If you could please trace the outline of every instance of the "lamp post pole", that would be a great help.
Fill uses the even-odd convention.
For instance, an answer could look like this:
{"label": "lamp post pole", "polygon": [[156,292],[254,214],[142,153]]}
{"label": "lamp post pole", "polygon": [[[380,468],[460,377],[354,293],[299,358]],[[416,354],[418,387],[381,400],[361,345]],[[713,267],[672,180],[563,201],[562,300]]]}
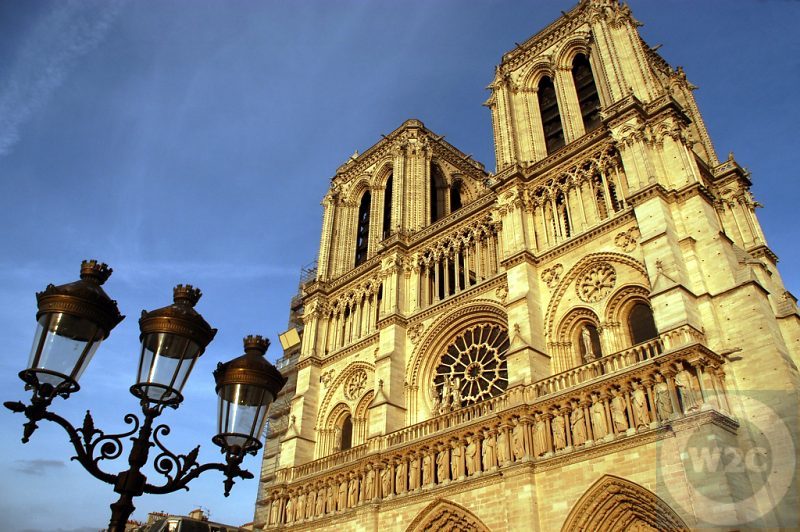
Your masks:
{"label": "lamp post pole", "polygon": [[[54,422],[66,431],[75,451],[74,458],[94,477],[113,486],[120,498],[111,505],[110,531],[123,531],[134,508],[133,499],[144,494],[165,494],[188,488],[189,483],[206,471],[217,470],[225,474],[224,495],[228,496],[236,478],[251,479],[253,474],[239,467],[247,454],[255,455],[262,445],[259,439],[265,425],[267,409],[285,383],[285,379],[264,357],[270,341],[259,336],[249,336],[244,339],[245,354],[225,364],[220,363],[214,373],[219,401],[218,431],[212,440],[225,455],[225,462],[201,464],[197,462],[199,445],[186,454],[175,454],[164,446],[159,437],[169,435],[170,428],[164,424],[152,426],[165,407],[178,408],[183,399],[182,390],[194,365],[216,333],[193,308],[202,293],[189,285],[174,288],[174,304],[149,312],[143,311],[140,324],[142,346],[136,382],[129,391],[140,400],[142,422],[135,414],[127,414],[123,421],[132,427],[126,432],[108,435],[96,428],[88,410],[81,426],[76,428],[66,419],[48,410],[55,397],[67,398],[80,389],[78,381],[99,345],[122,319],[115,302],[106,295],[101,286],[111,274],[111,269],[94,261],[83,261],[80,281],[60,286],[50,285],[38,295],[37,329],[27,369],[19,373],[26,390],[33,390],[29,405],[19,401],[3,403],[11,411],[24,414],[28,420],[24,425],[22,442],[27,443],[41,420]],[[124,451],[123,440],[130,437],[133,442],[128,457],[128,469],[114,475],[99,468],[100,461],[118,459]],[[152,467],[166,479],[162,485],[149,484],[141,470],[148,462],[150,450],[155,447],[158,451]]]}

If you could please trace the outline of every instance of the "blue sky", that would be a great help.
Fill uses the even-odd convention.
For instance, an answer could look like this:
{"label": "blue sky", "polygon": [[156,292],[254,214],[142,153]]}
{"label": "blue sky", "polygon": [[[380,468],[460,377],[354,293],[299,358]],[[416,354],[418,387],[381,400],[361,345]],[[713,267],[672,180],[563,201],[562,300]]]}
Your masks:
{"label": "blue sky", "polygon": [[[363,151],[408,118],[417,118],[465,152],[494,169],[490,116],[483,103],[499,57],[571,7],[574,3],[497,0],[373,1],[166,0],[46,1],[7,0],[0,4],[0,240],[5,251],[0,258],[0,335],[7,345],[0,363],[0,384],[5,400],[26,398],[16,374],[25,365],[34,327],[35,293],[47,284],[73,281],[82,258],[99,258],[115,268],[106,289],[128,316],[99,350],[75,397],[56,403],[55,410],[77,423],[90,407],[97,425],[112,432],[124,428],[122,416],[138,407],[129,393],[138,354],[138,313],[170,303],[172,285],[189,282],[204,290],[198,309],[220,331],[190,378],[182,408],[163,417],[174,429],[167,440],[174,451],[185,452],[201,442],[201,460],[218,460],[213,444],[216,403],[211,372],[216,363],[241,354],[241,337],[254,332],[272,338],[271,359],[279,356],[277,334],[286,328],[288,302],[295,291],[300,267],[316,258],[321,220],[320,201],[336,168],[355,151]],[[797,92],[800,81],[800,2],[708,0],[701,2],[631,2],[643,35],[671,64],[684,66],[721,159],[734,150],[738,161],[751,170],[761,221],[790,291],[800,287],[794,215],[800,202]],[[20,444],[22,416],[0,411],[0,530],[96,530],[106,525],[113,492],[69,460],[70,443],[57,426],[42,426],[28,445]],[[256,481],[238,482],[228,500],[222,497],[222,475],[211,473],[194,482],[189,493],[137,499],[135,518],[157,509],[182,514],[199,505],[211,509],[212,519],[237,525],[252,520]],[[245,464],[256,473],[261,462],[251,457]]]}

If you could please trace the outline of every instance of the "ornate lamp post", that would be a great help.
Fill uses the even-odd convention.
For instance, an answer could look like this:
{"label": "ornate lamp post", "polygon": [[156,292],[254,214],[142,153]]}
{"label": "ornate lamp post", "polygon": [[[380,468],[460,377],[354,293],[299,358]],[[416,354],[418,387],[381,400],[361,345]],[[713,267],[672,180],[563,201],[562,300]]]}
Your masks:
{"label": "ornate lamp post", "polygon": [[[75,458],[93,476],[112,485],[120,497],[111,507],[110,531],[122,531],[134,509],[133,498],[145,493],[164,494],[187,488],[188,483],[206,471],[219,470],[225,475],[225,497],[229,494],[235,478],[252,479],[252,474],[240,466],[246,454],[256,454],[262,445],[259,439],[264,427],[267,409],[286,382],[278,370],[263,358],[270,342],[258,336],[249,336],[244,339],[245,354],[225,364],[220,363],[214,374],[219,398],[218,433],[212,440],[225,455],[225,463],[197,464],[198,446],[186,454],[174,454],[162,444],[159,437],[169,434],[170,428],[164,423],[153,428],[153,422],[167,406],[177,408],[183,400],[182,391],[197,360],[217,333],[193,308],[201,296],[201,291],[188,285],[174,287],[174,304],[149,312],[143,311],[139,322],[141,346],[136,382],[129,391],[140,400],[142,419],[129,413],[123,418],[131,428],[125,433],[106,434],[96,428],[88,410],[81,427],[76,428],[65,419],[47,410],[56,397],[67,398],[80,389],[78,381],[100,344],[123,318],[114,302],[101,287],[113,271],[101,262],[83,261],[79,281],[59,286],[50,285],[38,295],[37,327],[27,369],[19,373],[26,390],[32,390],[31,403],[5,402],[6,408],[26,415],[22,441],[26,444],[42,420],[55,422],[66,431],[75,450]],[[115,475],[99,469],[100,460],[116,460],[123,452],[123,440],[129,436],[133,443],[128,458],[129,468]],[[147,462],[151,446],[159,450],[152,467],[166,479],[161,485],[149,484],[141,469]]]}

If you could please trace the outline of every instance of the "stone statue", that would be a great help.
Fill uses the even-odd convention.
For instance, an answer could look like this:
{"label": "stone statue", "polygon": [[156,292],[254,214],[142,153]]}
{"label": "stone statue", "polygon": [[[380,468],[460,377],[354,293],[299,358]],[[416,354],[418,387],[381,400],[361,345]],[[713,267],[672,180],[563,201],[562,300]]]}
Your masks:
{"label": "stone statue", "polygon": [[588,363],[596,359],[598,357],[594,352],[590,330],[589,330],[588,326],[584,326],[581,331],[581,338],[582,344],[584,348],[584,362]]}
{"label": "stone statue", "polygon": [[441,446],[436,457],[437,472],[438,482],[441,483],[449,480],[450,466],[450,453],[447,446]]}
{"label": "stone statue", "polygon": [[534,456],[540,456],[546,453],[548,449],[546,430],[546,425],[541,416],[537,414],[535,417],[534,432]]}
{"label": "stone statue", "polygon": [[326,513],[330,514],[334,513],[336,510],[335,495],[335,491],[332,482],[327,485],[326,500],[327,498],[326,504],[327,502]]}
{"label": "stone statue", "polygon": [[348,483],[347,479],[342,479],[338,486],[337,509],[339,512],[347,508],[347,497]]}
{"label": "stone statue", "polygon": [[639,382],[634,381],[632,385],[633,389],[631,395],[631,402],[633,413],[635,420],[636,428],[647,427],[650,422],[649,416],[647,408],[646,397],[644,390]]}
{"label": "stone statue", "polygon": [[456,441],[452,447],[452,453],[450,461],[452,479],[456,480],[462,476],[463,476],[463,461],[462,450],[460,442]]}
{"label": "stone statue", "polygon": [[556,450],[560,450],[566,448],[566,440],[565,423],[564,418],[561,414],[556,414],[552,421],[552,426],[554,445]]}
{"label": "stone statue", "polygon": [[515,418],[513,419],[512,438],[512,452],[515,460],[522,460],[525,455],[525,451],[523,426],[520,424],[519,419]]}
{"label": "stone statue", "polygon": [[434,415],[440,414],[441,406],[441,400],[436,386],[432,384],[430,388],[431,394],[433,398],[433,404],[431,412],[433,416]]}
{"label": "stone statue", "polygon": [[271,502],[270,514],[269,521],[270,524],[278,524],[280,509],[280,500],[274,497]]}
{"label": "stone statue", "polygon": [[500,429],[500,430],[497,436],[497,457],[499,465],[504,465],[509,462],[508,443],[508,435],[506,429]]}
{"label": "stone statue", "polygon": [[467,475],[471,476],[480,470],[480,457],[478,453],[478,445],[475,437],[470,435],[467,440],[468,443],[465,451]]}
{"label": "stone statue", "polygon": [[664,376],[657,372],[654,377],[656,382],[653,388],[655,399],[656,416],[659,421],[664,421],[669,419],[673,412],[669,389],[667,384],[664,380]]}
{"label": "stone statue", "polygon": [[420,461],[418,455],[413,455],[409,464],[409,483],[408,487],[409,491],[417,490],[420,486]]}
{"label": "stone statue", "polygon": [[364,488],[364,497],[366,501],[372,501],[375,497],[375,474],[374,470],[371,465],[368,465],[367,470],[365,477]]}
{"label": "stone statue", "polygon": [[460,380],[457,376],[451,383],[451,407],[453,410],[461,408],[461,401],[462,401],[460,389]]}
{"label": "stone statue", "polygon": [[325,511],[326,489],[324,485],[322,485],[317,492],[316,506],[315,511],[316,516],[320,516],[324,515]]}
{"label": "stone statue", "polygon": [[305,513],[305,494],[300,493],[297,497],[297,501],[295,509],[295,516],[294,521],[300,521],[304,519]]}
{"label": "stone statue", "polygon": [[626,410],[625,402],[618,389],[612,387],[611,391],[612,397],[610,404],[611,415],[614,431],[616,433],[621,433],[627,431],[628,425],[625,409]]}
{"label": "stone statue", "polygon": [[350,477],[348,489],[348,507],[352,508],[353,507],[357,506],[358,502],[359,486],[359,480],[351,473]]}
{"label": "stone statue", "polygon": [[592,420],[593,432],[596,440],[602,439],[608,432],[605,414],[605,410],[602,401],[599,400],[599,396],[595,395],[590,409]]}
{"label": "stone statue", "polygon": [[392,486],[391,469],[388,464],[380,471],[381,479],[382,497],[389,497],[392,493]]}
{"label": "stone statue", "polygon": [[434,478],[434,470],[433,459],[430,452],[426,452],[422,460],[422,477],[423,485],[427,486],[433,484]]}
{"label": "stone statue", "polygon": [[683,366],[681,362],[676,363],[677,372],[674,377],[675,386],[682,404],[683,413],[698,409],[699,405],[694,391],[692,385],[692,379],[690,374]]}
{"label": "stone statue", "polygon": [[295,515],[294,514],[294,502],[293,497],[289,497],[286,502],[285,509],[286,523],[293,523]]}
{"label": "stone statue", "polygon": [[407,465],[405,460],[400,460],[396,463],[395,470],[395,486],[397,494],[403,493],[406,491],[407,477]]}
{"label": "stone statue", "polygon": [[314,515],[316,508],[316,504],[317,492],[314,488],[308,493],[307,498],[305,515],[305,519],[312,519]]}
{"label": "stone statue", "polygon": [[496,442],[494,437],[489,430],[484,432],[484,437],[482,446],[483,470],[488,471],[497,467],[496,454]]}
{"label": "stone statue", "polygon": [[587,439],[587,435],[584,412],[583,408],[580,404],[576,404],[573,409],[570,415],[570,424],[572,432],[573,442],[573,446],[576,447],[585,443]]}
{"label": "stone statue", "polygon": [[334,445],[333,452],[340,452],[342,443],[342,431],[341,427],[336,426],[334,429]]}

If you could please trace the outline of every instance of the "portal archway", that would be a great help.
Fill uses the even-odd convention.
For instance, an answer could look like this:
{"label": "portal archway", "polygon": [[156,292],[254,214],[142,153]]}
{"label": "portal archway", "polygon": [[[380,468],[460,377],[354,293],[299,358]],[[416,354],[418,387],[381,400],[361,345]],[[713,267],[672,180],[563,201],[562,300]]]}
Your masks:
{"label": "portal archway", "polygon": [[408,527],[405,532],[436,532],[440,531],[455,532],[490,532],[478,517],[462,506],[450,501],[437,499],[421,511]]}

